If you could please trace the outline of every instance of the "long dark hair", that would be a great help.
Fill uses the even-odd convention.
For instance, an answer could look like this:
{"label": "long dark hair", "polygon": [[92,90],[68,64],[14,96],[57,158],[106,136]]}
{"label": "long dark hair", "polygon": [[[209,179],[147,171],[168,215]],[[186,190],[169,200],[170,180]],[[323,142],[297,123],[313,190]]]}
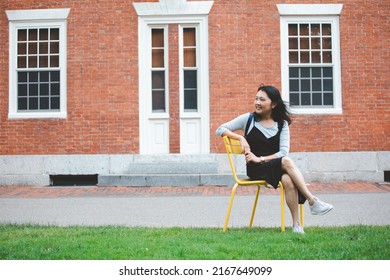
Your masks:
{"label": "long dark hair", "polygon": [[[280,124],[281,123],[285,120],[290,125],[292,121],[290,117],[290,112],[289,112],[287,107],[283,100],[282,101],[281,95],[278,89],[272,86],[267,86],[261,85],[258,87],[258,91],[262,91],[266,93],[267,95],[276,106],[273,109],[271,115],[274,120]],[[256,113],[255,115],[256,119],[260,120],[260,116],[256,116]]]}

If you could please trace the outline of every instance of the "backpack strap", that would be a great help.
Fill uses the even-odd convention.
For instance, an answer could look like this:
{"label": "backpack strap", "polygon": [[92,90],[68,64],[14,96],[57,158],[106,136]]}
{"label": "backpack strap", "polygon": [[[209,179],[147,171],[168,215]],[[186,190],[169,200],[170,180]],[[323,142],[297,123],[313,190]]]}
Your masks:
{"label": "backpack strap", "polygon": [[249,115],[245,130],[245,135],[244,133],[245,137],[248,133],[249,128],[252,121],[254,117],[254,114],[253,113],[249,113],[251,114]]}

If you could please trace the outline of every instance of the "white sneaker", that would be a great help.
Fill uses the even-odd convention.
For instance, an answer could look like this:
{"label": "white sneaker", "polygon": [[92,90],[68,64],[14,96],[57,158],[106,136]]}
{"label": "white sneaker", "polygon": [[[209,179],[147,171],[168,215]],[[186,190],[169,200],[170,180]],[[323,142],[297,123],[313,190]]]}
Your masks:
{"label": "white sneaker", "polygon": [[305,234],[305,233],[302,227],[299,223],[300,222],[298,222],[294,224],[292,228],[292,232],[295,233],[301,234]]}
{"label": "white sneaker", "polygon": [[312,215],[323,215],[327,213],[333,209],[333,206],[330,204],[322,201],[316,197],[314,197],[313,196],[314,204],[310,206],[310,210]]}

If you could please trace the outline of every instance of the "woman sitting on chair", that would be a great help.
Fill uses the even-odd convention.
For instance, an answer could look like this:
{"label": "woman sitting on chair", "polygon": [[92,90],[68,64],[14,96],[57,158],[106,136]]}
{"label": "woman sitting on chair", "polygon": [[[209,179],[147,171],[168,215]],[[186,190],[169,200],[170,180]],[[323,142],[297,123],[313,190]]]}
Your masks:
{"label": "woman sitting on chair", "polygon": [[[281,180],[285,189],[286,201],[291,213],[293,224],[292,231],[298,233],[304,234],[304,231],[298,220],[298,201],[303,204],[307,198],[310,208],[311,214],[316,215],[324,215],[334,208],[333,206],[320,200],[311,193],[308,189],[302,174],[293,161],[288,156],[290,145],[290,136],[289,127],[291,120],[286,106],[281,97],[279,90],[272,86],[265,86],[261,85],[258,89],[254,102],[255,108],[255,112],[243,114],[219,127],[215,133],[219,136],[227,136],[239,140],[247,162],[247,175],[254,180],[265,180],[276,189]],[[239,130],[245,131],[244,136],[233,132]]]}

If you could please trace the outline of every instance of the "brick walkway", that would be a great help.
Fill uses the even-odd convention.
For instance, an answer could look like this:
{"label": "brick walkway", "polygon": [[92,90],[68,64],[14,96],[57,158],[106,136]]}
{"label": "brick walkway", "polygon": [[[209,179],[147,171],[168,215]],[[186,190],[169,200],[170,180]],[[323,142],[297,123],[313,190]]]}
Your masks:
{"label": "brick walkway", "polygon": [[[100,187],[95,186],[77,187],[50,187],[46,186],[42,187],[20,186],[0,186],[0,198],[45,198],[68,197],[89,197],[140,196],[209,196],[230,195],[231,187],[213,186],[172,187],[167,186],[157,187]],[[309,188],[314,194],[329,193],[367,193],[390,192],[390,183],[383,182],[379,183],[369,182],[345,182],[341,183],[313,183],[309,184]],[[256,192],[256,187],[241,187],[237,189],[237,195],[252,195]],[[264,189],[261,194],[277,194],[279,190],[269,189]]]}

